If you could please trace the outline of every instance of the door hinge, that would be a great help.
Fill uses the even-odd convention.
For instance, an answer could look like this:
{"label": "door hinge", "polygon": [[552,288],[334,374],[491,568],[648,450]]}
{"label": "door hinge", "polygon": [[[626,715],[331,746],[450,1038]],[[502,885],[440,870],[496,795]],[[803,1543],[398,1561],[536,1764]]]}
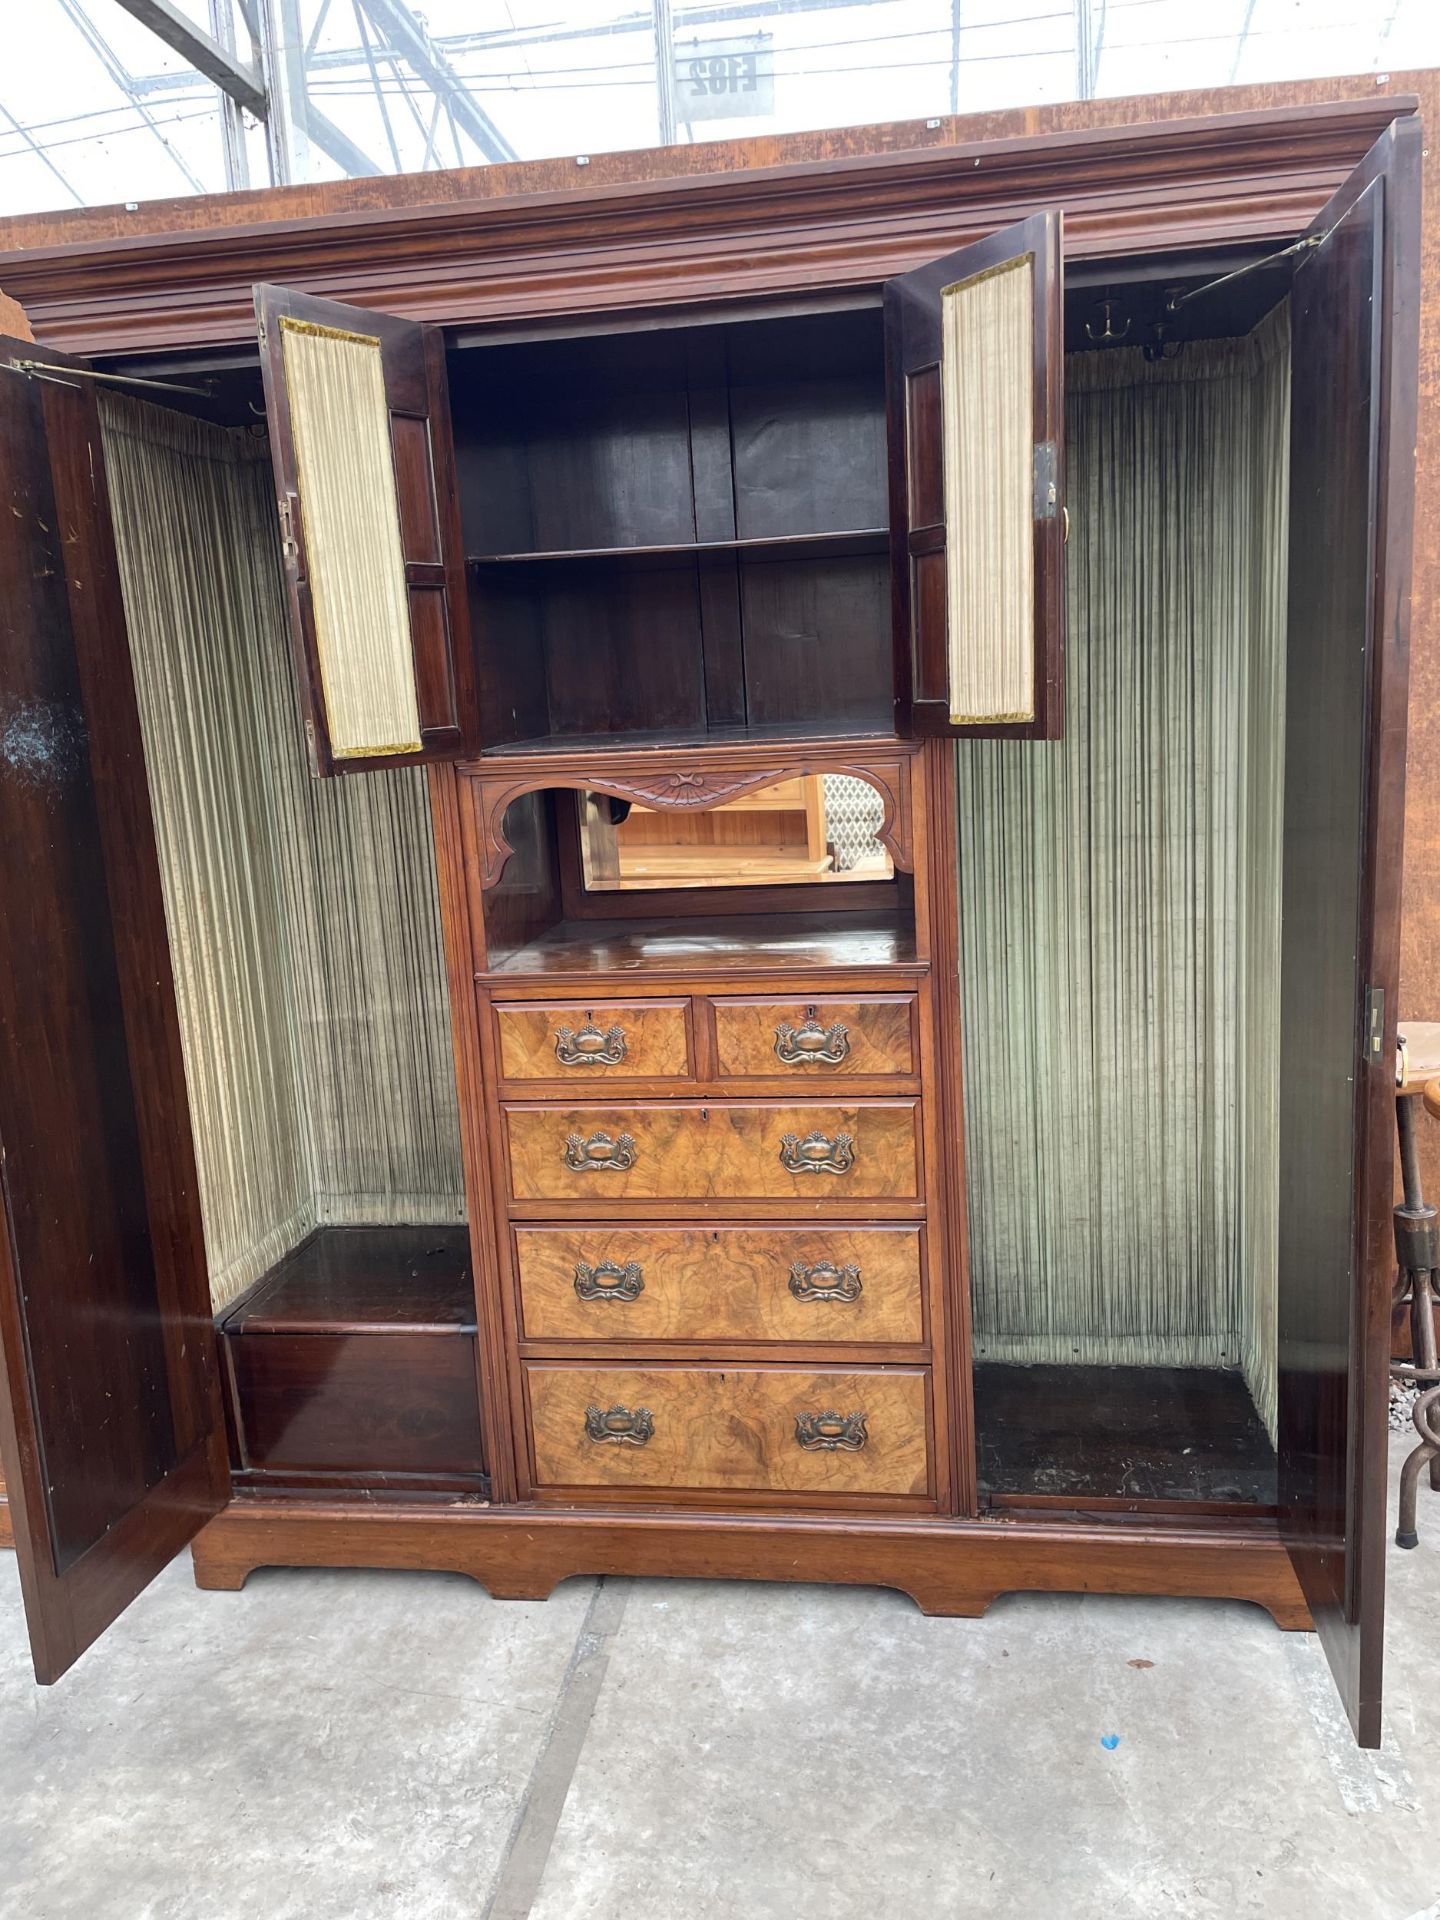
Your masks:
{"label": "door hinge", "polygon": [[1365,1055],[1370,1064],[1379,1065],[1383,1064],[1383,1048],[1385,1021],[1385,993],[1383,988],[1367,987],[1365,991]]}
{"label": "door hinge", "polygon": [[1054,440],[1034,444],[1032,470],[1033,518],[1037,520],[1054,520],[1059,510],[1058,481],[1058,451]]}

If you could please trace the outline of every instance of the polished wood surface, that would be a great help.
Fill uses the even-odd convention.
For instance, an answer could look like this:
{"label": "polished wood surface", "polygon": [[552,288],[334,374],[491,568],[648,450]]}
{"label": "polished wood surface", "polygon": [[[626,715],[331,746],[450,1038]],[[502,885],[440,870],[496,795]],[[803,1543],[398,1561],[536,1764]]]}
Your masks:
{"label": "polished wood surface", "polygon": [[1021,1591],[1208,1597],[1247,1601],[1266,1608],[1281,1628],[1306,1631],[1312,1621],[1288,1557],[1270,1523],[1251,1526],[1009,1518],[1004,1523],[849,1514],[841,1518],[726,1512],[653,1514],[617,1511],[412,1509],[369,1502],[279,1503],[246,1499],[234,1502],[204,1530],[193,1549],[197,1585],[216,1590],[241,1589],[251,1570],[270,1565],[432,1568],[467,1573],[497,1598],[545,1599],[564,1578],[579,1574],[807,1582],[899,1588],[929,1615],[979,1617],[1002,1592]]}
{"label": "polished wood surface", "polygon": [[[920,1194],[918,1103],[899,1099],[891,1102],[815,1102],[804,1106],[716,1101],[706,1104],[505,1107],[504,1116],[513,1194],[517,1201],[566,1200],[585,1206],[642,1199],[793,1199],[805,1205],[840,1209],[862,1199],[912,1199]],[[804,1143],[819,1133],[812,1159],[843,1165],[841,1171],[788,1171],[781,1154],[804,1155]],[[566,1161],[570,1141],[587,1164],[579,1170]],[[621,1141],[634,1141],[628,1165]]]}
{"label": "polished wood surface", "polygon": [[450,1226],[323,1227],[308,1237],[218,1318],[237,1471],[246,1476],[344,1476],[347,1484],[439,1483],[459,1474],[478,1484],[484,1468],[475,1351],[476,1308],[467,1228]]}
{"label": "polished wood surface", "polygon": [[717,1073],[728,1079],[782,1078],[912,1077],[919,1071],[916,997],[907,993],[853,999],[831,996],[789,1001],[716,998],[711,1004]]}
{"label": "polished wood surface", "polygon": [[[1410,96],[1381,93],[1368,75],[1364,99],[1335,99],[1347,86],[1333,81],[1165,99],[1105,102],[912,125],[901,138],[908,151],[867,152],[865,131],[808,137],[813,144],[683,148],[594,161],[581,182],[566,163],[425,177],[419,188],[407,181],[365,182],[366,205],[310,219],[269,212],[297,202],[239,195],[232,206],[203,198],[162,215],[172,230],[154,233],[123,213],[84,216],[79,245],[47,246],[56,216],[0,227],[6,284],[43,338],[75,350],[133,351],[249,339],[252,285],[268,277],[348,295],[350,300],[442,324],[558,318],[571,325],[578,308],[627,309],[780,297],[815,300],[817,290],[873,285],[985,234],[1020,207],[1063,203],[1071,256],[1212,245],[1217,235],[1267,239],[1297,232]],[[733,171],[712,181],[683,175],[704,158]],[[783,164],[820,140],[818,163]],[[325,207],[328,188],[300,196],[302,208]],[[1035,125],[1083,130],[1032,137]]]}
{"label": "polished wood surface", "polygon": [[[525,1340],[578,1340],[626,1343],[652,1340],[819,1343],[918,1343],[924,1339],[920,1228],[904,1225],[813,1229],[719,1227],[667,1228],[606,1223],[576,1227],[519,1227],[514,1231]],[[629,1298],[624,1274],[637,1267],[640,1290]],[[607,1265],[613,1270],[596,1285],[594,1271]]]}
{"label": "polished wood surface", "polygon": [[844,918],[820,915],[746,914],[730,918],[717,913],[712,919],[664,921],[560,922],[526,945],[497,957],[491,972],[502,982],[518,976],[561,979],[575,975],[693,974],[697,969],[722,973],[812,971],[835,968],[875,970],[916,965],[917,955],[913,927],[892,916],[856,924]]}
{"label": "polished wood surface", "polygon": [[219,1326],[228,1333],[334,1333],[344,1331],[473,1331],[476,1323],[468,1228],[441,1225],[385,1227],[324,1227],[311,1234],[219,1316]]}
{"label": "polished wood surface", "polygon": [[241,1466],[283,1476],[287,1469],[328,1469],[354,1475],[374,1474],[383,1485],[391,1475],[482,1474],[483,1468],[473,1335],[461,1329],[424,1333],[390,1329],[339,1333],[238,1332],[225,1335]]}
{"label": "polished wood surface", "polygon": [[580,1084],[637,1079],[686,1079],[691,1073],[687,1000],[641,1002],[606,1000],[569,1005],[554,1001],[539,1005],[502,1001],[494,1003],[502,1077],[512,1081],[566,1081]]}
{"label": "polished wood surface", "polygon": [[[925,1372],[814,1372],[786,1369],[637,1368],[527,1365],[537,1485],[544,1487],[625,1487],[781,1491],[800,1495],[855,1494],[923,1496],[929,1487]],[[859,1445],[835,1442],[831,1450],[804,1447],[797,1437],[797,1422],[831,1412],[865,1421]],[[590,1410],[647,1409],[654,1430],[640,1445],[627,1438],[591,1438],[598,1423]]]}
{"label": "polished wood surface", "polygon": [[469,810],[462,806],[461,783],[452,762],[431,764],[426,776],[435,841],[436,867],[456,1081],[467,1216],[471,1223],[477,1324],[476,1357],[484,1456],[495,1501],[514,1501],[519,1485],[515,1445],[523,1426],[507,1265],[498,1233],[490,1224],[498,1214],[493,1036],[482,1025],[475,987],[475,967],[485,950],[484,907],[473,882],[475,869],[465,834]]}
{"label": "polished wood surface", "polygon": [[1392,1270],[1393,1067],[1398,998],[1399,914],[1418,301],[1420,126],[1403,121],[1384,137],[1312,228],[1317,243],[1297,269],[1291,299],[1292,353],[1289,640],[1285,740],[1281,1057],[1291,1063],[1280,1086],[1279,1469],[1286,1538],[1358,1740],[1379,1744],[1386,1492],[1386,1367]]}
{"label": "polished wood surface", "polygon": [[6,374],[0,387],[0,465],[7,493],[0,517],[0,593],[7,633],[0,659],[0,898],[0,1153],[4,1167],[4,1231],[0,1235],[0,1444],[37,1678],[56,1680],[228,1496],[202,1230],[164,911],[92,387],[64,378],[70,364],[38,347],[0,341],[0,349],[52,365],[60,379]]}
{"label": "polished wood surface", "polygon": [[932,1339],[941,1363],[936,1368],[937,1393],[950,1394],[942,1430],[949,1444],[956,1511],[970,1517],[979,1510],[975,1485],[976,1444],[972,1384],[971,1290],[966,1152],[967,1115],[963,1095],[964,1032],[959,949],[959,869],[947,824],[958,817],[956,754],[942,743],[926,753],[922,812],[927,822],[941,823],[927,838],[923,889],[932,972],[929,1018],[921,1021],[926,1073],[939,1092],[944,1144],[936,1146],[935,1103],[931,1104],[931,1244],[945,1284],[933,1292]]}
{"label": "polished wood surface", "polygon": [[[947,1418],[948,1388],[931,1373],[928,1333],[942,1279],[923,1260],[924,1184],[935,1177],[919,1125],[925,963],[916,925],[924,910],[907,877],[903,932],[892,918],[739,911],[683,921],[662,949],[666,923],[627,917],[616,953],[597,943],[594,958],[608,963],[581,997],[562,975],[526,976],[523,1002],[490,945],[477,947],[479,1033],[490,1051],[489,1164],[495,1207],[515,1220],[501,1247],[518,1433],[529,1430],[525,1363],[575,1361],[604,1352],[622,1369],[700,1367],[751,1374],[783,1359],[807,1373],[849,1370],[859,1358],[926,1372],[928,1490],[885,1496],[913,1507],[950,1500],[949,1440],[935,1457],[935,1423]],[[637,969],[625,963],[648,944],[665,997],[690,1003],[692,1083],[683,1102],[672,1079],[632,1081],[621,1104],[577,1100],[554,1080],[500,1080],[501,1052],[490,1000],[542,1010],[586,1007],[600,979],[619,1002]],[[771,1073],[741,1078],[722,1067],[713,1013],[717,999],[781,1018],[793,1000],[800,1025],[811,1001],[861,1010],[867,1071],[850,1076],[843,1099],[797,1109],[796,1088],[816,1078],[774,1059]],[[669,799],[685,815],[773,785],[778,761],[753,745],[686,755],[678,782],[673,752],[594,754],[559,762],[576,787]],[[788,1116],[802,1126],[793,1147],[828,1118],[837,1153],[851,1152],[837,1136],[853,1124],[884,1129],[885,1187],[908,1189],[897,1198],[858,1192],[864,1224],[847,1217],[839,1231],[796,1227],[849,1209],[819,1189],[833,1185],[854,1196],[856,1172],[787,1174],[779,1166]],[[916,803],[921,753],[893,742],[821,745],[803,772],[862,769],[880,783],[886,835],[900,861],[920,860],[927,841]],[[471,937],[490,893],[483,877],[511,871],[492,832],[502,802],[556,763],[539,754],[498,774],[483,760],[460,770]],[[875,1496],[837,1491],[821,1495],[752,1486],[725,1493],[733,1505],[851,1503]],[[561,1182],[550,1198],[538,1193],[555,1169],[532,1176],[512,1170],[512,1141],[553,1144]],[[575,1170],[563,1164],[567,1150],[584,1162],[600,1131],[635,1164]],[[736,1171],[736,1156],[775,1154],[774,1176]],[[908,957],[906,969],[870,964],[879,953]],[[622,1242],[616,1215],[645,1213]],[[516,1462],[522,1495],[531,1485],[529,1459]],[[889,1066],[904,1031],[906,1071]],[[615,1495],[631,1502],[647,1497],[640,1483]],[[695,1489],[676,1489],[663,1497],[694,1504]],[[494,802],[467,804],[499,781]],[[879,1135],[854,1136],[863,1157]],[[654,1175],[636,1175],[660,1149]],[[876,1223],[908,1222],[895,1237]]]}

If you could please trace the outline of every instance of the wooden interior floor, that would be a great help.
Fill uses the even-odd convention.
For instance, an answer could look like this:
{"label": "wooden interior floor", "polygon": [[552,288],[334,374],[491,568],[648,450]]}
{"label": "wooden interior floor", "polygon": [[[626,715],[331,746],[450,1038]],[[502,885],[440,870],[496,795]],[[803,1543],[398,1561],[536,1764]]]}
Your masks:
{"label": "wooden interior floor", "polygon": [[1068,1500],[1176,1501],[1273,1506],[1277,1498],[1275,1453],[1242,1375],[1230,1370],[980,1363],[974,1369],[979,1487],[983,1493]]}

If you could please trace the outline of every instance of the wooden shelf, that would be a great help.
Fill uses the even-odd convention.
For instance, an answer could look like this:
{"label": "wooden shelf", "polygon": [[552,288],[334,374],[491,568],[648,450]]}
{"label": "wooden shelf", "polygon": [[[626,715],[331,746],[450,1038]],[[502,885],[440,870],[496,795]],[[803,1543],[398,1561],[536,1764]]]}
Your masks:
{"label": "wooden shelf", "polygon": [[1276,1464],[1273,1446],[1240,1372],[1229,1369],[1009,1363],[979,1358],[973,1369],[979,1486],[1003,1506],[1008,1499],[1081,1504],[1096,1499],[1123,1504],[1206,1502],[1270,1510],[1276,1501]]}
{"label": "wooden shelf", "polygon": [[313,1232],[217,1317],[229,1333],[473,1332],[476,1326],[468,1227],[451,1225],[410,1225],[378,1227],[323,1227]]}
{"label": "wooden shelf", "polygon": [[820,748],[894,747],[901,737],[866,721],[849,728],[833,721],[818,721],[811,727],[789,723],[742,725],[708,728],[702,724],[643,730],[619,730],[599,735],[569,733],[549,735],[485,746],[479,757],[486,761],[550,754],[580,755],[645,749],[730,748],[740,746],[791,747],[802,753]]}
{"label": "wooden shelf", "polygon": [[574,549],[531,550],[467,556],[470,566],[481,567],[647,559],[681,559],[708,554],[747,553],[785,557],[844,557],[879,554],[888,550],[889,534],[883,527],[728,540]]}
{"label": "wooden shelf", "polygon": [[797,914],[699,917],[667,920],[563,921],[533,942],[493,961],[489,976],[502,978],[602,974],[797,971],[836,968],[881,969],[917,965],[913,925],[898,915],[827,915]]}

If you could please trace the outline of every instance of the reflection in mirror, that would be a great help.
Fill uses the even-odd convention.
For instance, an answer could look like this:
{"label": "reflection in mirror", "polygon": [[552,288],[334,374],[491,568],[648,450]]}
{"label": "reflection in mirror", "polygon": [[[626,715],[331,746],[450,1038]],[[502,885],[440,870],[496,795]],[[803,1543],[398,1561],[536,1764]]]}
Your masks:
{"label": "reflection in mirror", "polygon": [[659,810],[593,793],[581,795],[581,839],[585,885],[592,891],[829,883],[891,879],[894,864],[877,836],[883,821],[883,797],[868,781],[852,776],[804,775],[781,781],[710,809]]}

